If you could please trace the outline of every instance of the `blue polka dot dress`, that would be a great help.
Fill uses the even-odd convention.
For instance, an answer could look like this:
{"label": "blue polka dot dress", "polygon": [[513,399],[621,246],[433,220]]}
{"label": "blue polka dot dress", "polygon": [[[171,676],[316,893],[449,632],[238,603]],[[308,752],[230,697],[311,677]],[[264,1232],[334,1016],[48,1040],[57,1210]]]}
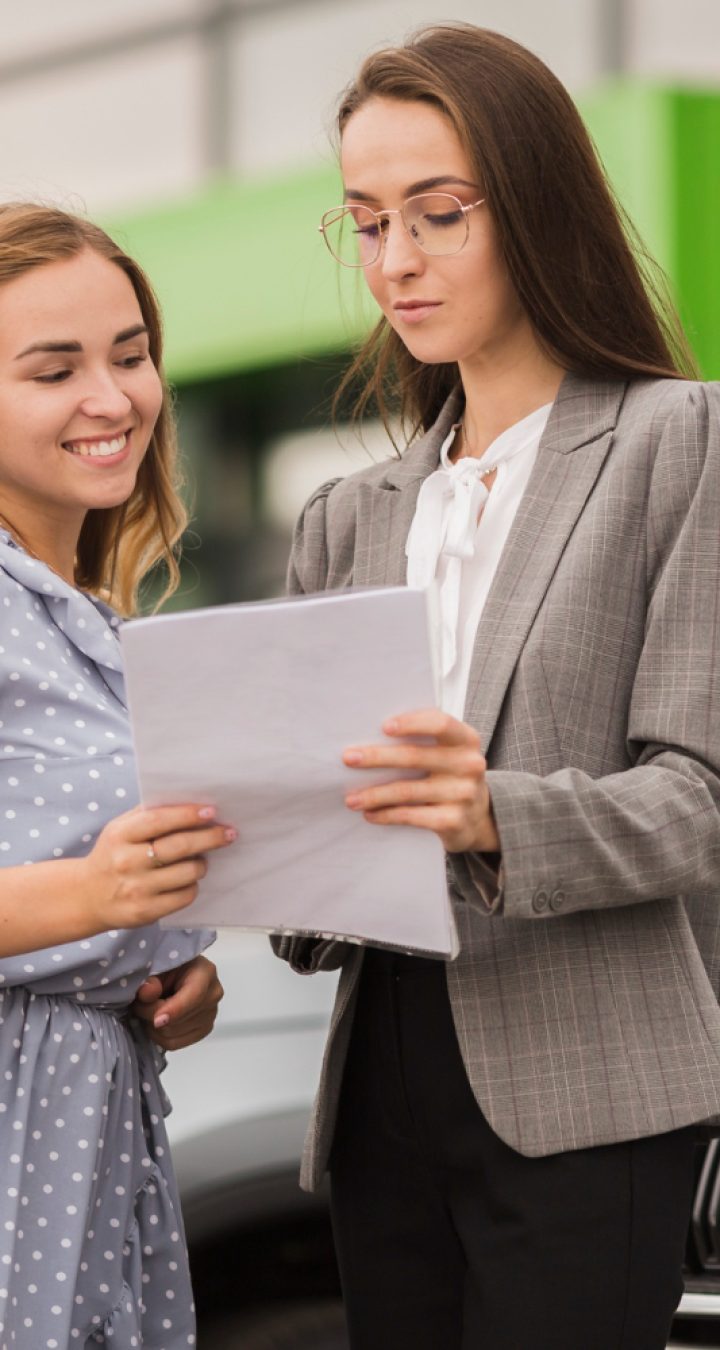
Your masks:
{"label": "blue polka dot dress", "polygon": [[[164,1125],[168,1105],[160,1086],[161,1055],[126,1011],[143,979],[188,961],[209,943],[210,934],[152,927],[118,931],[0,961],[0,1345],[3,1350],[69,1350],[107,1345],[114,1350],[180,1350],[195,1344],[195,1327],[184,1235]],[[107,820],[134,805],[137,795],[115,617],[107,607],[72,588],[42,563],[30,557],[0,529],[0,866],[30,865],[41,860],[84,855]]]}

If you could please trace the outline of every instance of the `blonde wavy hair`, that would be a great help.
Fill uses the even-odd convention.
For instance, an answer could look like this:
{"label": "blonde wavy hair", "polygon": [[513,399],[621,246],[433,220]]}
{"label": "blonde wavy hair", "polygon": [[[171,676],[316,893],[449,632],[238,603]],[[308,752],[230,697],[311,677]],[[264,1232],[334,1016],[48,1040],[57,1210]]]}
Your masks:
{"label": "blonde wavy hair", "polygon": [[163,338],[160,309],[151,285],[142,268],[98,226],[83,218],[58,208],[27,203],[11,203],[0,205],[0,285],[44,265],[74,257],[88,248],[119,267],[130,279],[149,335],[149,351],[164,388],[162,407],[129,500],[113,508],[88,510],[79,536],[75,566],[76,584],[99,596],[126,617],[137,612],[139,587],[149,571],[158,564],[164,564],[167,580],[158,605],[175,590],[179,581],[178,543],[188,519],[180,493],[182,485],[172,401],[162,368]]}

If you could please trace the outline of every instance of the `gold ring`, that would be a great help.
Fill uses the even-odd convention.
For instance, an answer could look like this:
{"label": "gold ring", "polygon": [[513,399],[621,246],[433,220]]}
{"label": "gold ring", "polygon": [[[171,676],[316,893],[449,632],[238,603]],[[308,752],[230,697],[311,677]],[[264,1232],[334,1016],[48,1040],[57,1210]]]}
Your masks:
{"label": "gold ring", "polygon": [[152,864],[157,867],[163,865],[157,854],[153,843],[151,842],[147,848],[146,853]]}

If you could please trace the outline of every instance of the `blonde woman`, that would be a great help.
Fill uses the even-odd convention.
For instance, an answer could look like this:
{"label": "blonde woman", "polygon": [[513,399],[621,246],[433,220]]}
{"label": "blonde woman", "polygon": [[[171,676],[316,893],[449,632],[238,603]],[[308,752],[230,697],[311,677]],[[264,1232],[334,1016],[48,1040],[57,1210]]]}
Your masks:
{"label": "blonde woman", "polygon": [[0,207],[0,861],[4,868],[0,890],[0,1132],[4,1162],[0,1204],[0,1343],[24,1350],[113,1345],[116,1350],[179,1350],[195,1343],[194,1315],[181,1218],[163,1122],[162,1050],[196,1041],[211,1028],[221,991],[213,965],[200,955],[209,934],[158,928],[155,920],[191,902],[207,866],[204,855],[235,838],[200,804],[153,810],[133,809],[136,787],[117,633],[119,615],[132,614],[139,583],[152,564],[164,560],[172,586],[178,573],[173,549],[185,519],[177,493],[173,425],[161,374],[161,329],[157,305],[144,273],[98,227],[58,210],[21,204]]}

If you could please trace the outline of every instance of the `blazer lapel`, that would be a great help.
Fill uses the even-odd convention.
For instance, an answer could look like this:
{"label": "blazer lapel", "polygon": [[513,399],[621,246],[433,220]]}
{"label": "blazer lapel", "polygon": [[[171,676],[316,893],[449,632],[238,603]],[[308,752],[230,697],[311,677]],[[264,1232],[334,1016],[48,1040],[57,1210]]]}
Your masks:
{"label": "blazer lapel", "polygon": [[466,716],[480,733],[483,752],[487,753],[506,691],[531,626],[568,541],[608,453],[626,386],[622,381],[598,382],[567,374],[563,382],[542,437],[536,462],[506,543],[479,624],[474,647],[466,699]]}
{"label": "blazer lapel", "polygon": [[407,450],[399,460],[389,462],[383,479],[377,484],[359,483],[357,493],[357,528],[353,570],[353,586],[394,586],[406,584],[405,544],[413,518],[420,488],[425,478],[438,467],[441,447],[455,419],[461,403],[461,395],[457,390],[448,398],[437,420],[427,433]]}

